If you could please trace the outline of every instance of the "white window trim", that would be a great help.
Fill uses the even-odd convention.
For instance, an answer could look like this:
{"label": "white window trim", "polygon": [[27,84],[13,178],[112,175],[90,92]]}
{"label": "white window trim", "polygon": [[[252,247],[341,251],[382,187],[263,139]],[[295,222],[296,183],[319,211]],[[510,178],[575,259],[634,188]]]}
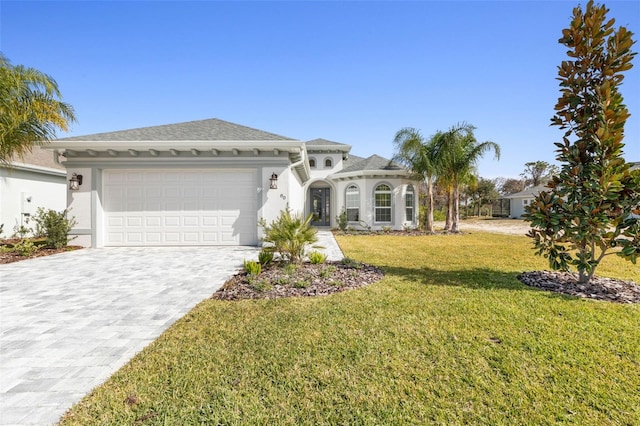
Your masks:
{"label": "white window trim", "polygon": [[[382,224],[386,225],[394,223],[394,212],[393,187],[390,183],[386,182],[379,182],[374,185],[373,190],[373,224]],[[390,205],[389,207],[377,207],[376,202],[376,198],[377,188],[381,185],[385,185],[389,187]],[[383,209],[390,209],[390,221],[378,221],[376,211],[378,208]]]}
{"label": "white window trim", "polygon": [[358,220],[356,221],[350,221],[349,219],[349,223],[358,223],[360,222],[362,217],[361,212],[361,207],[360,188],[357,184],[353,183],[351,183],[345,188],[344,197],[344,203],[345,211],[347,214],[347,218],[348,216],[347,194],[348,189],[353,186],[357,189],[358,199],[358,207],[357,205],[358,213]]}
{"label": "white window trim", "polygon": [[[405,207],[404,214],[405,222],[416,223],[416,195],[415,197],[416,192],[414,186],[408,183],[405,193],[404,201]],[[406,217],[406,212],[408,208],[407,201],[407,195],[411,193],[412,199],[411,208],[412,212],[410,221]]]}

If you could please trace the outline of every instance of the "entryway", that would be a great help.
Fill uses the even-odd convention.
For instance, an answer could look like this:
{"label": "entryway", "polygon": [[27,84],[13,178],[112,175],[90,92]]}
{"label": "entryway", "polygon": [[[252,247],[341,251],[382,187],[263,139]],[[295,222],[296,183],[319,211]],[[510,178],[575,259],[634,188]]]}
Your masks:
{"label": "entryway", "polygon": [[315,226],[330,226],[331,222],[331,193],[330,188],[310,188],[310,211],[313,215],[311,224]]}

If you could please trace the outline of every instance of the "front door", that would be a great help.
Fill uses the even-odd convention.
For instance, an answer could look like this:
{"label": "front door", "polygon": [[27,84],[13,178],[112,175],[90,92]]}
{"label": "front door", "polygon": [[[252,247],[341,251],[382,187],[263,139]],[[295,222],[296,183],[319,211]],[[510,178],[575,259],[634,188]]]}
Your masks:
{"label": "front door", "polygon": [[310,209],[313,216],[311,224],[315,226],[330,226],[330,188],[312,188],[310,191],[310,202],[311,200]]}

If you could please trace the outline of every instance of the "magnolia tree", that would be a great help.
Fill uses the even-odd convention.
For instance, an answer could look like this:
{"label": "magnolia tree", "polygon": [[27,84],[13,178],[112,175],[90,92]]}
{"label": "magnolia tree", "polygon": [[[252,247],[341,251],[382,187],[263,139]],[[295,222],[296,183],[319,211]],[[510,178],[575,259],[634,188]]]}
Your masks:
{"label": "magnolia tree", "polygon": [[559,42],[567,47],[569,60],[563,61],[559,67],[560,94],[551,123],[565,131],[562,142],[556,143],[557,160],[561,163],[560,169],[547,185],[548,191],[542,191],[527,210],[526,218],[533,226],[528,234],[534,241],[536,254],[547,257],[552,269],[567,270],[574,266],[578,271],[580,283],[588,282],[593,276],[598,265],[606,255],[615,254],[635,263],[640,253],[640,222],[635,214],[640,203],[640,173],[630,171],[630,164],[623,159],[624,126],[629,114],[619,90],[623,77],[622,73],[630,69],[634,55],[632,33],[624,27],[614,28],[614,19],[606,20],[607,8],[589,1],[584,12],[579,6],[574,9],[570,28],[564,29]]}

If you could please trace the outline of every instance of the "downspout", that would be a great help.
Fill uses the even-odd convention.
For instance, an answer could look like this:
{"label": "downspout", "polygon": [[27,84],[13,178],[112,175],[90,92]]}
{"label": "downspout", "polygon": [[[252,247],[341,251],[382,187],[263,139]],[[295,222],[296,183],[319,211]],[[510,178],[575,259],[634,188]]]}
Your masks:
{"label": "downspout", "polygon": [[306,162],[306,148],[305,148],[301,150],[301,159],[298,161],[294,163],[289,166],[290,170],[292,170],[301,165],[305,165],[305,171],[307,175],[308,176],[309,176],[309,172],[306,167],[305,160]]}

